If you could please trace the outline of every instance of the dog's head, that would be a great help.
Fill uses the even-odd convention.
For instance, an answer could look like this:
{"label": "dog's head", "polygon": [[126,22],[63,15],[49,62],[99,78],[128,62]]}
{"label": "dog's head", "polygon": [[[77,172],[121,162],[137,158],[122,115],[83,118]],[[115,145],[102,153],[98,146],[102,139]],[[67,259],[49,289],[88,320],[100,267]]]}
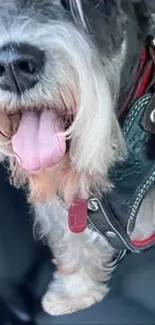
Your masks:
{"label": "dog's head", "polygon": [[[92,188],[99,188],[106,183],[107,172],[110,165],[122,157],[123,142],[115,114],[115,110],[119,94],[121,76],[124,64],[129,62],[128,47],[131,31],[134,30],[133,45],[139,49],[139,28],[132,10],[128,13],[131,1],[109,0],[9,0],[4,1],[0,0],[0,142],[0,152],[2,156],[9,158],[13,178],[18,183],[25,180],[29,180],[33,198],[44,199],[60,190],[67,199],[71,199],[75,194],[87,196]],[[131,71],[131,64],[126,65]]]}

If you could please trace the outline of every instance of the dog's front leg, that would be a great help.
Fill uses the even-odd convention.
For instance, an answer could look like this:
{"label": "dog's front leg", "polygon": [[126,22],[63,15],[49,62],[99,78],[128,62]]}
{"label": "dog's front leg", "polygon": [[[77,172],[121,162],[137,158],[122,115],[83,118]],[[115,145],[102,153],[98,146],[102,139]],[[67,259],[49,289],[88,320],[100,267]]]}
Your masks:
{"label": "dog's front leg", "polygon": [[60,315],[74,312],[78,310],[86,308],[97,302],[101,301],[107,292],[108,290],[106,283],[110,275],[111,271],[107,264],[110,262],[113,252],[106,247],[99,236],[93,233],[88,229],[80,234],[75,234],[70,231],[68,225],[68,217],[66,213],[59,210],[55,216],[54,210],[51,219],[52,226],[50,228],[50,234],[48,234],[48,242],[54,254],[54,261],[57,266],[57,270],[54,276],[54,280],[50,285],[48,291],[43,298],[42,304],[45,311],[52,315]]}

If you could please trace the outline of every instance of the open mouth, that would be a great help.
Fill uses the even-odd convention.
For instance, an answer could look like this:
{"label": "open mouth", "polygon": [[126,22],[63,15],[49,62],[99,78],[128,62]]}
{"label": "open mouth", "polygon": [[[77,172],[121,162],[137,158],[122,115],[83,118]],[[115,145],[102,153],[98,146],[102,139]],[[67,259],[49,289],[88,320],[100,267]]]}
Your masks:
{"label": "open mouth", "polygon": [[20,120],[17,128],[15,133],[12,138],[12,145],[14,153],[18,162],[24,170],[30,173],[36,172],[42,169],[51,167],[62,159],[66,152],[66,142],[65,131],[68,126],[64,121],[64,117],[59,114],[56,109],[44,109],[40,111],[33,110],[22,112]]}

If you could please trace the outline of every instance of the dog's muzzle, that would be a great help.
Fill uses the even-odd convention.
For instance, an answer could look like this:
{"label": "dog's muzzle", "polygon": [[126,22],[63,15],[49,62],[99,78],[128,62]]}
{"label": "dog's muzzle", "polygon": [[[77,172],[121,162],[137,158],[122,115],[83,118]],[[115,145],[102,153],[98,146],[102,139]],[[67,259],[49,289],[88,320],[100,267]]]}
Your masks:
{"label": "dog's muzzle", "polygon": [[[54,103],[50,103],[48,107],[40,107],[42,104],[35,104],[37,107],[24,108],[20,106],[22,101],[21,98],[26,98],[29,91],[34,91],[40,79],[40,77],[44,69],[45,57],[45,53],[37,47],[24,43],[17,44],[15,43],[10,43],[0,49],[0,88],[2,91],[12,95],[17,99],[17,112],[15,112],[16,108],[12,109],[12,112],[2,112],[3,120],[8,120],[8,129],[12,131],[12,135],[10,131],[10,138],[13,152],[20,166],[30,174],[52,166],[58,162],[66,153],[65,125],[64,120],[59,111],[54,105]],[[14,125],[12,122],[11,115],[13,116],[14,120]]]}

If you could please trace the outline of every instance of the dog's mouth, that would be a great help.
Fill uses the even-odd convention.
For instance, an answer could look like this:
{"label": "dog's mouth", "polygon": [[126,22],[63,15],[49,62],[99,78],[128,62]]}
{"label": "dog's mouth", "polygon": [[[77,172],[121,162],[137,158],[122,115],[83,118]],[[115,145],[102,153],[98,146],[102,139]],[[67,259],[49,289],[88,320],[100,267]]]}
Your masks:
{"label": "dog's mouth", "polygon": [[12,145],[13,151],[17,160],[21,167],[29,173],[37,172],[43,169],[51,167],[62,159],[66,152],[66,141],[65,132],[66,126],[64,122],[64,117],[59,114],[57,110],[53,108],[49,109],[45,109],[38,111],[33,110],[27,111],[20,113],[20,119],[16,131],[12,137]]}

